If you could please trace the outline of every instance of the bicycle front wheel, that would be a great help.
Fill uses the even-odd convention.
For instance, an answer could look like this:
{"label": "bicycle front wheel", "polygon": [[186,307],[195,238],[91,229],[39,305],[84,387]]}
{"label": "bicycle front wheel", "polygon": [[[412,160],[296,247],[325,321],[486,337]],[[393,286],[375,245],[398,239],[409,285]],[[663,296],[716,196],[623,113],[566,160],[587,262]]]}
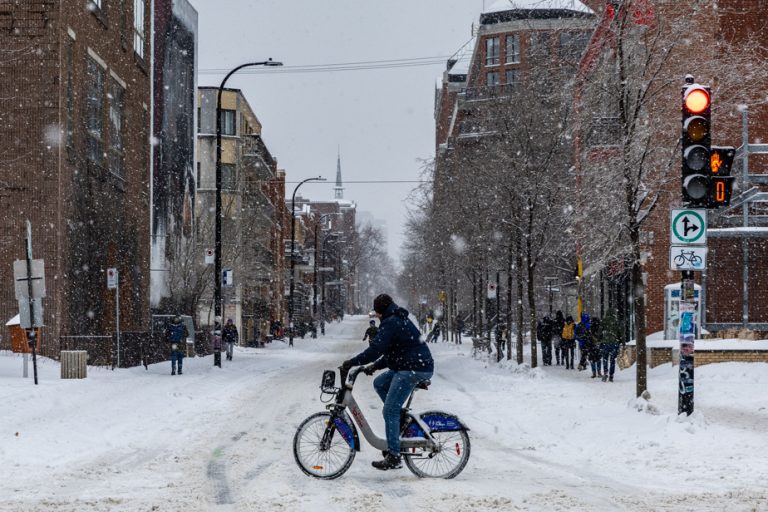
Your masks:
{"label": "bicycle front wheel", "polygon": [[420,478],[441,478],[448,479],[456,477],[463,470],[467,463],[470,455],[470,441],[467,432],[463,430],[444,432],[435,432],[431,434],[440,448],[438,452],[418,451],[411,453],[403,453],[404,462],[410,471]]}
{"label": "bicycle front wheel", "polygon": [[[331,425],[331,414],[327,412],[321,412],[308,417],[298,428],[294,437],[293,446],[295,460],[300,469],[307,475],[321,479],[335,479],[345,473],[351,465],[355,457],[356,452],[338,431],[335,425]],[[331,428],[331,438],[327,448],[323,448],[323,438],[328,428]],[[342,418],[341,420],[349,426],[349,422]]]}

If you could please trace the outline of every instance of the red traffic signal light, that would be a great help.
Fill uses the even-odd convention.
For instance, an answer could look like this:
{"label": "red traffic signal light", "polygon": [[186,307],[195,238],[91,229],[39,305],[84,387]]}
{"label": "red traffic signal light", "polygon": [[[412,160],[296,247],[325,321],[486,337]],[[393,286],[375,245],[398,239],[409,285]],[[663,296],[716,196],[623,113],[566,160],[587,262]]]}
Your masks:
{"label": "red traffic signal light", "polygon": [[709,88],[694,84],[686,89],[684,92],[684,106],[687,111],[692,114],[700,114],[706,111],[710,107],[711,99]]}
{"label": "red traffic signal light", "polygon": [[711,121],[711,93],[709,87],[693,83],[693,78],[688,76],[682,90],[682,135],[681,139],[682,159],[682,198],[687,207],[706,207],[708,203],[711,150]]}

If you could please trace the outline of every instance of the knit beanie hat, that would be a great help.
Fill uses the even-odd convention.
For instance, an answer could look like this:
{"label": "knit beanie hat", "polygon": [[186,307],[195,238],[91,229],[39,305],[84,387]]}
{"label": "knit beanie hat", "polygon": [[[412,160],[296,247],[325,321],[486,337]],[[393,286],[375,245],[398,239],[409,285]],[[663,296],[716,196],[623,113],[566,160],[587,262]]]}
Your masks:
{"label": "knit beanie hat", "polygon": [[376,313],[383,315],[386,311],[389,306],[393,303],[393,299],[389,295],[385,294],[381,294],[375,298],[373,308]]}

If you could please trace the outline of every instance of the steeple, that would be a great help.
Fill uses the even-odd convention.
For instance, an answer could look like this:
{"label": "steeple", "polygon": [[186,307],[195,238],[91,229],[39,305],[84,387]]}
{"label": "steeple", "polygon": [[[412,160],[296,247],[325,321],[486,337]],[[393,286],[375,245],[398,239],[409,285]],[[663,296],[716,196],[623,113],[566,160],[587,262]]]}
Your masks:
{"label": "steeple", "polygon": [[343,190],[341,173],[340,156],[340,148],[337,155],[337,167],[336,180],[336,184],[334,188],[334,199],[343,199]]}

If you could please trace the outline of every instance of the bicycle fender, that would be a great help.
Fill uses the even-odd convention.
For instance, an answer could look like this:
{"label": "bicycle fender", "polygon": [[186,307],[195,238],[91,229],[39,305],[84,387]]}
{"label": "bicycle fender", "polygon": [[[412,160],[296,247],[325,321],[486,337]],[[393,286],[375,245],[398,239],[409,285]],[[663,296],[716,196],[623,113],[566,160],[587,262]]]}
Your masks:
{"label": "bicycle fender", "polygon": [[343,417],[335,417],[334,424],[337,430],[348,444],[352,448],[356,451],[361,451],[360,443],[356,427],[354,425],[348,415],[344,413]]}
{"label": "bicycle fender", "polygon": [[429,411],[420,414],[420,417],[425,424],[429,427],[431,432],[465,431],[471,430],[455,415],[441,411]]}

